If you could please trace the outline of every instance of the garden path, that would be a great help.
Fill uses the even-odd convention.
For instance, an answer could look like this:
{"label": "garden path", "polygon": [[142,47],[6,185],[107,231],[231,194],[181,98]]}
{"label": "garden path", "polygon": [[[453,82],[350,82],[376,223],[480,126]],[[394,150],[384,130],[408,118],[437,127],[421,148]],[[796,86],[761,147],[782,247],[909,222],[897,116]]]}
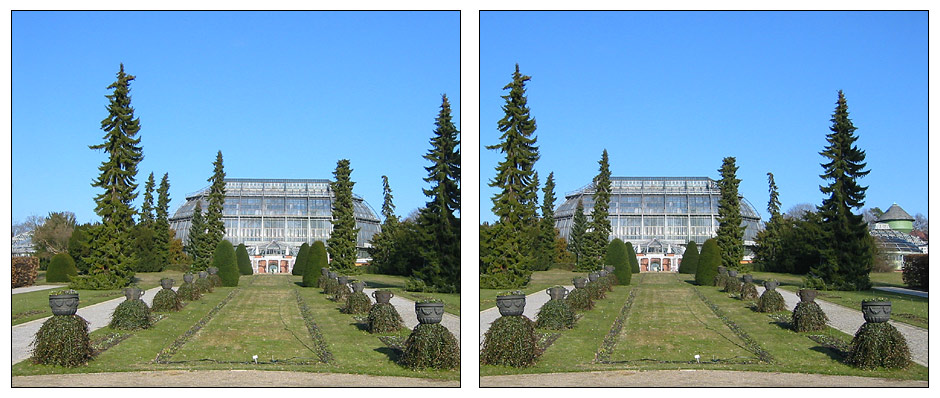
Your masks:
{"label": "garden path", "polygon": [[28,293],[28,292],[44,290],[56,288],[61,288],[67,285],[34,285],[30,286],[15,288],[12,289],[12,294]]}
{"label": "garden path", "polygon": [[[35,335],[46,320],[51,317],[46,317],[21,324],[13,326],[11,336],[12,343],[11,356],[13,365],[29,358],[31,354],[31,350],[29,346],[32,342]],[[121,297],[85,307],[79,308],[76,314],[80,316],[89,322],[88,328],[90,332],[106,326],[110,323],[112,313],[121,302],[125,301],[125,297]],[[161,287],[157,287],[146,291],[142,299],[151,305],[154,297]]]}
{"label": "garden path", "polygon": [[[816,302],[829,318],[829,325],[834,328],[853,336],[865,322],[861,311],[852,309],[825,301],[817,298]],[[914,362],[927,367],[928,351],[928,330],[898,322],[889,321],[906,339]],[[781,289],[776,289],[784,298],[788,310],[792,312],[799,300],[798,294]],[[763,294],[764,286],[757,286],[758,293]]]}
{"label": "garden path", "polygon": [[[550,296],[544,291],[540,291],[526,296],[526,302],[523,315],[534,321],[541,307],[550,300]],[[480,312],[480,328],[479,343],[481,347],[484,339],[484,335],[494,321],[500,317],[498,308],[494,307]],[[570,291],[574,289],[573,285],[563,286]]]}
{"label": "garden path", "polygon": [[873,287],[874,290],[880,290],[895,293],[912,295],[922,297],[928,298],[928,292],[919,291],[910,289],[895,287]]}
{"label": "garden path", "polygon": [[[401,316],[407,328],[412,329],[419,324],[415,312],[414,301],[396,295],[389,301],[396,309]],[[445,311],[441,324],[447,328],[455,337],[460,342],[460,318]],[[371,293],[379,289],[366,288],[363,291],[370,299],[374,303],[375,301]]]}

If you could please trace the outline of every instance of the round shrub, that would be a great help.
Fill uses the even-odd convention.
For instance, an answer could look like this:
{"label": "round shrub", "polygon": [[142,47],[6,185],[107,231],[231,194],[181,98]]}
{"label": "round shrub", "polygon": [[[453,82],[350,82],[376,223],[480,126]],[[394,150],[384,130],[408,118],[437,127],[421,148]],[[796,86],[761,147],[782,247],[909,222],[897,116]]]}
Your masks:
{"label": "round shrub", "polygon": [[828,321],[828,317],[826,315],[816,302],[812,301],[805,302],[801,301],[796,304],[791,317],[791,325],[794,330],[798,332],[819,331],[824,330]]}
{"label": "round shrub", "polygon": [[905,339],[894,326],[887,322],[879,323],[866,322],[859,329],[852,340],[849,354],[846,359],[847,364],[864,369],[874,369],[880,366],[886,368],[907,368],[911,362],[909,349]]}
{"label": "round shrub", "polygon": [[397,332],[404,324],[400,315],[392,304],[388,303],[377,303],[370,308],[368,316],[368,325],[370,333],[388,333]]}
{"label": "round shrub", "polygon": [[422,369],[426,368],[443,369],[453,369],[459,366],[460,359],[459,344],[454,335],[441,324],[418,324],[413,330],[405,342],[403,353],[400,359],[400,364],[411,369]]}
{"label": "round shrub", "polygon": [[743,300],[754,300],[758,298],[757,290],[755,285],[751,283],[744,283],[741,289],[741,292],[739,297]]}
{"label": "round shrub", "polygon": [[36,364],[56,365],[68,367],[80,366],[88,362],[93,357],[93,352],[88,334],[88,321],[77,315],[56,315],[45,321],[36,334],[32,343],[33,349],[31,361]]}
{"label": "round shrub", "polygon": [[201,294],[197,288],[195,287],[194,283],[184,283],[178,288],[177,293],[178,297],[182,300],[189,301],[195,301],[201,299]]}
{"label": "round shrub", "polygon": [[120,304],[113,312],[111,321],[108,326],[113,329],[130,330],[144,329],[148,328],[152,325],[151,310],[142,300],[126,300]]}
{"label": "round shrub", "polygon": [[346,301],[344,312],[348,314],[365,314],[370,311],[371,301],[365,293],[359,292],[348,294]]}
{"label": "round shrub", "polygon": [[593,300],[591,299],[590,294],[585,287],[585,289],[575,289],[570,292],[566,298],[570,308],[576,311],[584,311],[592,309],[594,306]]}
{"label": "round shrub", "polygon": [[481,364],[497,365],[517,367],[525,367],[533,365],[537,355],[536,348],[537,338],[535,332],[535,324],[525,316],[502,316],[493,322],[484,336],[484,341],[480,356]]}
{"label": "round shrub", "polygon": [[195,288],[202,294],[206,293],[210,293],[213,291],[211,282],[208,278],[197,278],[194,282]]}
{"label": "round shrub", "polygon": [[549,301],[541,307],[537,315],[535,327],[542,329],[549,329],[556,330],[569,329],[573,327],[575,323],[575,313],[570,307],[566,300],[557,299]]}
{"label": "round shrub", "polygon": [[52,258],[47,269],[46,278],[46,282],[70,282],[69,276],[77,276],[78,272],[73,258],[68,253],[59,253],[52,257]]}
{"label": "round shrub", "polygon": [[777,312],[786,310],[785,302],[781,294],[775,290],[765,290],[758,299],[757,306],[758,311],[766,313],[771,312]]}
{"label": "round shrub", "polygon": [[182,302],[176,292],[171,289],[161,289],[154,297],[152,305],[152,311],[161,312],[174,312],[182,309]]}

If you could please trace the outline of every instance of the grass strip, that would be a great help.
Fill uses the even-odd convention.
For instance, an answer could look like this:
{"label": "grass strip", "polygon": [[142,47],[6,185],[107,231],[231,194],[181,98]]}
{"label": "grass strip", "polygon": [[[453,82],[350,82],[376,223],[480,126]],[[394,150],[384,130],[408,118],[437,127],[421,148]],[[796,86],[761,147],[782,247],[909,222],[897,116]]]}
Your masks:
{"label": "grass strip", "polygon": [[595,356],[594,362],[607,364],[610,363],[610,357],[617,342],[619,336],[623,328],[624,323],[629,315],[633,305],[637,289],[631,289],[627,300],[620,312],[618,316],[613,323],[611,328],[601,345]]}
{"label": "grass strip", "polygon": [[720,309],[717,305],[712,302],[696,288],[690,287],[702,301],[711,309],[714,314],[726,324],[745,344],[745,349],[755,354],[761,361],[775,365],[776,362],[772,355],[766,351],[747,333]]}
{"label": "grass strip", "polygon": [[154,363],[163,364],[175,363],[169,360],[177,351],[211,320],[241,289],[236,288],[231,291],[224,299],[188,330],[167,347],[160,351],[153,361]]}
{"label": "grass strip", "polygon": [[315,347],[315,352],[320,361],[324,363],[332,363],[334,358],[332,353],[330,352],[324,339],[321,331],[314,321],[313,316],[306,302],[300,294],[298,290],[294,288],[293,292],[295,296],[297,304],[309,333]]}

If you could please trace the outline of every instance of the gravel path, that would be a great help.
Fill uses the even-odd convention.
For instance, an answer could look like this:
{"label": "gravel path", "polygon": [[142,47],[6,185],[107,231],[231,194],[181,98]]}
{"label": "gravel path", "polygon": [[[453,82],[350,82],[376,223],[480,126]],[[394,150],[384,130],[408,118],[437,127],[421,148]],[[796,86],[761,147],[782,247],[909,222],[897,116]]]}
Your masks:
{"label": "gravel path", "polygon": [[358,375],[346,374],[248,370],[223,370],[189,371],[173,370],[167,371],[43,375],[37,376],[18,376],[12,378],[12,387],[207,387],[459,387],[459,380],[439,380],[403,377]]}
{"label": "gravel path", "polygon": [[[540,308],[550,300],[550,296],[544,291],[540,291],[526,296],[526,301],[523,315],[534,321]],[[500,317],[498,308],[494,307],[480,312],[480,328],[479,343],[482,347],[485,333],[493,322]],[[573,285],[569,286],[564,286],[569,292],[574,289]]]}
{"label": "gravel path", "polygon": [[18,294],[49,289],[66,287],[66,285],[36,285],[32,286],[22,287],[12,289],[12,294]]}
{"label": "gravel path", "polygon": [[[414,301],[396,295],[389,301],[396,309],[401,316],[406,326],[411,329],[418,325],[417,317],[415,312]],[[441,324],[447,328],[455,337],[460,342],[460,318],[445,311]],[[372,292],[380,289],[365,288],[363,291],[370,299],[374,304],[375,300],[372,296]]]}
{"label": "gravel path", "polygon": [[636,371],[623,370],[619,371],[607,371],[490,376],[481,377],[480,387],[665,387],[855,387],[928,387],[928,381],[900,380],[850,376],[769,372],[703,370],[676,370]]}
{"label": "gravel path", "polygon": [[[865,322],[861,311],[855,310],[828,302],[817,298],[816,302],[828,317],[830,326],[853,336]],[[914,362],[927,367],[928,353],[928,330],[895,321],[889,321],[906,339]],[[797,294],[781,289],[776,289],[784,298],[787,308],[792,312],[799,300]],[[760,295],[764,292],[764,287],[758,285],[757,289]]]}
{"label": "gravel path", "polygon": [[928,298],[928,292],[919,291],[910,289],[894,287],[873,287],[874,290],[880,290],[895,293],[912,295],[922,297]]}
{"label": "gravel path", "polygon": [[[31,350],[29,346],[32,342],[35,335],[44,322],[52,316],[20,324],[12,327],[12,351],[11,349],[12,363],[15,364],[29,358],[31,354]],[[110,322],[113,311],[121,302],[126,301],[124,297],[118,298],[81,308],[77,309],[77,314],[89,322],[88,328],[90,332],[106,326]],[[151,305],[154,296],[162,287],[157,287],[146,291],[142,299]]]}

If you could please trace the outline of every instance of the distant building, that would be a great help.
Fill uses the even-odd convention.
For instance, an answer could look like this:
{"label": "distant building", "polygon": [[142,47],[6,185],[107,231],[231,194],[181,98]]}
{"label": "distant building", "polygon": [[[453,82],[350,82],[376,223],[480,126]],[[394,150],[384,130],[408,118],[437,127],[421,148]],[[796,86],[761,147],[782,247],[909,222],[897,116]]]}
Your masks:
{"label": "distant building", "polygon": [[15,235],[12,239],[12,256],[17,256],[17,257],[34,255],[35,251],[32,241],[33,234],[32,230]]}
{"label": "distant building", "polygon": [[912,254],[927,254],[927,242],[917,236],[912,235],[914,218],[895,203],[880,217],[870,231],[871,235],[875,238],[876,245],[888,256],[888,260],[894,264],[897,269],[901,269],[905,256]]}

